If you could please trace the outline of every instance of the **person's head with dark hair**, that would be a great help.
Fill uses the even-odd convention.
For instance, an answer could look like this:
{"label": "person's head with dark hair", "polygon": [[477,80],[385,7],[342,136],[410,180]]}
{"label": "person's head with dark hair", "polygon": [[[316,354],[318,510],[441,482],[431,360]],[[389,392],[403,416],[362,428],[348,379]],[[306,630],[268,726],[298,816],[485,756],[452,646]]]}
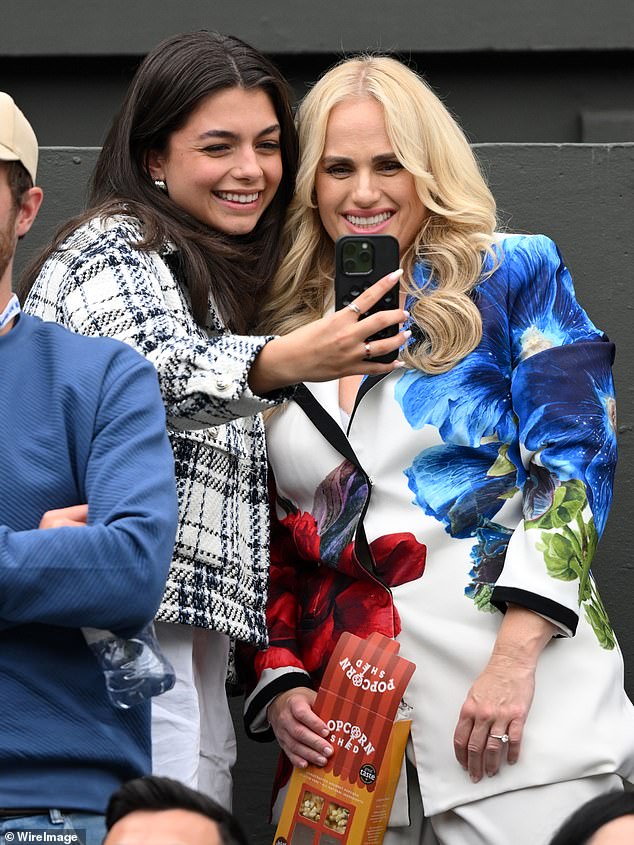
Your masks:
{"label": "person's head with dark hair", "polygon": [[106,812],[106,825],[108,832],[103,845],[190,845],[248,845],[248,841],[233,815],[209,797],[169,778],[154,776],[148,776],[130,781],[124,785],[111,796]]}
{"label": "person's head with dark hair", "polygon": [[277,195],[268,211],[270,216],[285,208],[293,193],[297,154],[294,125],[287,84],[273,64],[254,48],[237,38],[214,32],[201,31],[176,35],[161,42],[148,54],[138,69],[119,114],[108,135],[94,173],[91,200],[93,204],[120,198],[152,204],[157,200],[149,160],[154,154],[167,155],[173,134],[182,128],[207,97],[236,89],[251,92],[263,91],[271,102],[278,123],[283,175]]}
{"label": "person's head with dark hair", "polygon": [[601,795],[586,803],[565,822],[551,841],[550,845],[631,845],[634,841],[634,792],[615,791]]}
{"label": "person's head with dark hair", "polygon": [[144,249],[161,251],[169,242],[179,254],[180,274],[188,288],[195,320],[203,326],[207,313],[210,293],[227,326],[243,333],[256,321],[258,293],[264,292],[278,265],[281,229],[294,189],[298,152],[288,85],[274,65],[261,53],[238,38],[207,31],[178,34],[159,43],[140,64],[102,148],[93,176],[88,211],[64,226],[49,249],[28,270],[19,293],[25,298],[45,260],[74,229],[91,217],[123,213],[136,217],[142,223]]}

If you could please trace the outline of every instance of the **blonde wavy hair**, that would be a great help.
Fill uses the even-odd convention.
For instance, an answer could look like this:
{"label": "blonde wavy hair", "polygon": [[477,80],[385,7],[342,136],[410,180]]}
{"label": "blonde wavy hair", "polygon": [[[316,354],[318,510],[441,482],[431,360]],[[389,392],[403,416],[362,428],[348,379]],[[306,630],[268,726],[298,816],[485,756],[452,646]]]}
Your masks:
{"label": "blonde wavy hair", "polygon": [[[496,205],[463,132],[433,91],[418,75],[397,60],[386,56],[360,56],[343,61],[325,74],[304,98],[298,113],[300,160],[295,196],[290,205],[284,235],[283,259],[261,315],[259,330],[283,335],[322,316],[333,301],[334,247],[320,220],[315,191],[316,174],[323,154],[330,111],[345,100],[373,97],[384,109],[386,130],[397,159],[413,176],[417,192],[428,213],[417,236],[401,261],[405,270],[404,285],[416,300],[410,312],[420,331],[418,343],[412,344],[403,356],[406,365],[431,373],[445,372],[476,347],[482,336],[481,316],[469,293],[482,277],[486,256],[491,256],[493,269],[498,261],[493,247],[496,224]],[[431,272],[430,281],[422,290],[411,282],[414,262],[423,260]]]}

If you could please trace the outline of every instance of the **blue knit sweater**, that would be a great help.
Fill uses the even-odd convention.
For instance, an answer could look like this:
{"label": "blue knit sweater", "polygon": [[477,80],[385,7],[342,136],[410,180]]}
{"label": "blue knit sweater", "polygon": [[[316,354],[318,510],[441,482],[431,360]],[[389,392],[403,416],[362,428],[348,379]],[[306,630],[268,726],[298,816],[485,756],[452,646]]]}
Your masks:
{"label": "blue knit sweater", "polygon": [[[120,712],[108,702],[102,672],[84,641],[79,626],[92,626],[129,634],[151,620],[160,601],[171,556],[177,515],[172,453],[166,436],[164,411],[154,368],[132,349],[114,340],[78,337],[59,326],[22,313],[13,329],[0,337],[0,663],[0,807],[48,807],[103,812],[109,796],[123,781],[150,771],[149,705]],[[89,527],[37,530],[44,511],[88,502]]]}

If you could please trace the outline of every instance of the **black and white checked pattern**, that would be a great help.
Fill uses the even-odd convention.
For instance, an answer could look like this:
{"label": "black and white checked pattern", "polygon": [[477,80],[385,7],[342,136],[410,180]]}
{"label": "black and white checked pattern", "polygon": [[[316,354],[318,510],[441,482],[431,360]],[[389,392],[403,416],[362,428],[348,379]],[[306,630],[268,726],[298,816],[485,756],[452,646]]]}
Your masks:
{"label": "black and white checked pattern", "polygon": [[247,385],[248,368],[269,337],[233,336],[226,331],[211,302],[205,330],[196,324],[191,313],[187,291],[177,281],[162,254],[136,250],[140,229],[136,219],[120,216],[105,220],[93,219],[73,233],[60,249],[47,260],[25,303],[25,311],[59,323],[82,335],[111,336],[130,344],[156,366],[167,415],[167,425],[174,452],[181,515],[172,563],[158,620],[211,628],[258,645],[266,645],[265,609],[268,563],[268,510],[264,429],[259,412],[286,397],[281,393],[271,402],[254,395]]}

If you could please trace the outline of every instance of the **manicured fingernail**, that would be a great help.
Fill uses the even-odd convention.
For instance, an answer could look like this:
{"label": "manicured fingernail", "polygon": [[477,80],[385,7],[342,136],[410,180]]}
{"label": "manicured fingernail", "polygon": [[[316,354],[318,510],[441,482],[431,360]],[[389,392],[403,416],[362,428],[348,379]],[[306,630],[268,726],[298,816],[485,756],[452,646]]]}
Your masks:
{"label": "manicured fingernail", "polygon": [[324,738],[328,736],[329,732],[327,728],[324,728],[321,732],[322,737],[324,737]]}
{"label": "manicured fingernail", "polygon": [[327,762],[327,760],[325,757],[321,757],[321,756],[317,758],[317,765],[321,766],[325,766]]}
{"label": "manicured fingernail", "polygon": [[299,764],[299,768],[303,769],[307,767],[307,765],[308,765],[306,761],[301,761]]}
{"label": "manicured fingernail", "polygon": [[510,765],[514,765],[517,761],[518,760],[508,760],[508,764]]}
{"label": "manicured fingernail", "polygon": [[470,775],[470,778],[473,783],[478,783],[480,779],[478,776],[474,775]]}
{"label": "manicured fingernail", "polygon": [[396,360],[393,365],[394,370],[395,369],[399,368],[403,368],[405,367],[405,363],[404,362],[400,360]]}
{"label": "manicured fingernail", "polygon": [[489,778],[494,776],[495,772],[487,772],[487,775]]}
{"label": "manicured fingernail", "polygon": [[403,338],[406,339],[407,339],[412,336],[412,331],[410,330],[406,330],[401,333]]}
{"label": "manicured fingernail", "polygon": [[333,748],[329,746],[324,746],[322,750],[322,753],[327,757],[331,756],[333,753]]}
{"label": "manicured fingernail", "polygon": [[408,319],[410,316],[410,312],[406,310],[403,310],[404,316],[405,314],[405,319]]}
{"label": "manicured fingernail", "polygon": [[399,269],[390,273],[388,277],[390,281],[395,282],[399,279],[400,279],[404,272],[403,268],[399,268]]}

